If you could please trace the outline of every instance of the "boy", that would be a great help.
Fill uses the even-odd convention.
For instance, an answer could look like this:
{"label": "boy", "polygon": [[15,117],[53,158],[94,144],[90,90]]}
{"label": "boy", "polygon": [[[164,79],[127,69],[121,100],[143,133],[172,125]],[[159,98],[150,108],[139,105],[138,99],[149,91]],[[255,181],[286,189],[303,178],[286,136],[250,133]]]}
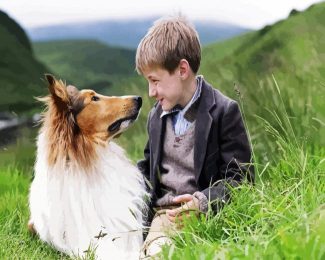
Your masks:
{"label": "boy", "polygon": [[143,247],[142,256],[151,256],[159,252],[162,244],[171,242],[164,232],[175,229],[175,220],[181,221],[192,212],[207,212],[209,204],[214,212],[218,212],[222,204],[228,201],[230,196],[230,187],[238,186],[247,176],[248,181],[253,181],[254,175],[248,168],[251,158],[251,151],[248,139],[237,103],[210,86],[201,76],[195,76],[199,68],[201,56],[201,49],[197,32],[183,17],[172,17],[156,21],[139,44],[136,55],[136,70],[146,78],[149,84],[149,96],[156,99],[156,103],[149,114],[147,127],[149,139],[144,151],[144,160],[138,162],[138,167],[144,175],[150,188],[151,198],[151,207],[156,213],[152,221],[150,230]]}

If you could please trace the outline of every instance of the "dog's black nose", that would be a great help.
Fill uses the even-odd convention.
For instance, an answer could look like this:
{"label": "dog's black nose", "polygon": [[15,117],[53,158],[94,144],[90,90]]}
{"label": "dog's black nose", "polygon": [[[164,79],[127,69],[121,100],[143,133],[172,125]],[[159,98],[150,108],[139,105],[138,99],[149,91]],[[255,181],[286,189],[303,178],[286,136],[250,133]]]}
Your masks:
{"label": "dog's black nose", "polygon": [[142,104],[142,98],[139,96],[135,97],[134,99],[137,105],[137,110],[139,110],[141,108]]}

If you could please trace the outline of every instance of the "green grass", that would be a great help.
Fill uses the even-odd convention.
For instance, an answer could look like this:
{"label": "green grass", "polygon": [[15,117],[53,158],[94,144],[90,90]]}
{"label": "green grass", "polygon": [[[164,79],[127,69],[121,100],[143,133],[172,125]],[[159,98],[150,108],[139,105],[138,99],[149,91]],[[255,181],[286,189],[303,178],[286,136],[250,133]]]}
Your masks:
{"label": "green grass", "polygon": [[325,253],[325,148],[312,152],[307,147],[299,146],[289,142],[285,142],[280,135],[278,140],[279,152],[279,161],[265,165],[257,165],[257,182],[255,186],[245,185],[232,191],[232,202],[224,207],[216,216],[209,214],[198,221],[190,221],[180,233],[174,237],[175,247],[165,249],[164,256],[172,255],[172,259],[215,259],[216,254],[228,259],[324,259]]}

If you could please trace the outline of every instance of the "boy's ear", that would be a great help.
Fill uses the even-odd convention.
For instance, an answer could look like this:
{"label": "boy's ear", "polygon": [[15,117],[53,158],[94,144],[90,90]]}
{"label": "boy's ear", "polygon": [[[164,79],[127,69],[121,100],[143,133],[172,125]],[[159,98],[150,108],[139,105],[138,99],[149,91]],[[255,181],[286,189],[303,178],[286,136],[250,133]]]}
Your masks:
{"label": "boy's ear", "polygon": [[60,80],[61,81],[56,80],[56,79],[53,75],[49,74],[45,74],[45,77],[49,84],[48,87],[51,94],[53,98],[58,99],[63,102],[66,103],[70,102],[69,101],[67,90],[64,83]]}
{"label": "boy's ear", "polygon": [[179,63],[179,67],[180,75],[182,78],[187,78],[189,74],[190,70],[190,67],[188,61],[185,59],[181,59]]}

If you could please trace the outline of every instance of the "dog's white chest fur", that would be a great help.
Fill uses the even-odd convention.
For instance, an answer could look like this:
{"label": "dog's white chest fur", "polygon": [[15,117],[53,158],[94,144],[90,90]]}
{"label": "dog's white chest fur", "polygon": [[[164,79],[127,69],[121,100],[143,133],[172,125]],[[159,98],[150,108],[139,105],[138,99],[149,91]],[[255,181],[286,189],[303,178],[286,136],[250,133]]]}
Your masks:
{"label": "dog's white chest fur", "polygon": [[68,163],[58,162],[51,168],[47,164],[48,149],[44,134],[40,134],[38,141],[37,160],[35,166],[35,177],[31,185],[29,203],[30,201],[31,219],[41,239],[51,244],[56,248],[71,255],[81,255],[90,247],[97,247],[96,253],[99,258],[108,259],[119,259],[137,255],[142,243],[142,216],[143,198],[146,194],[141,174],[129,161],[120,147],[114,143],[109,143],[106,148],[99,147],[97,151],[99,158],[94,162],[92,170],[85,171],[72,161]]}

